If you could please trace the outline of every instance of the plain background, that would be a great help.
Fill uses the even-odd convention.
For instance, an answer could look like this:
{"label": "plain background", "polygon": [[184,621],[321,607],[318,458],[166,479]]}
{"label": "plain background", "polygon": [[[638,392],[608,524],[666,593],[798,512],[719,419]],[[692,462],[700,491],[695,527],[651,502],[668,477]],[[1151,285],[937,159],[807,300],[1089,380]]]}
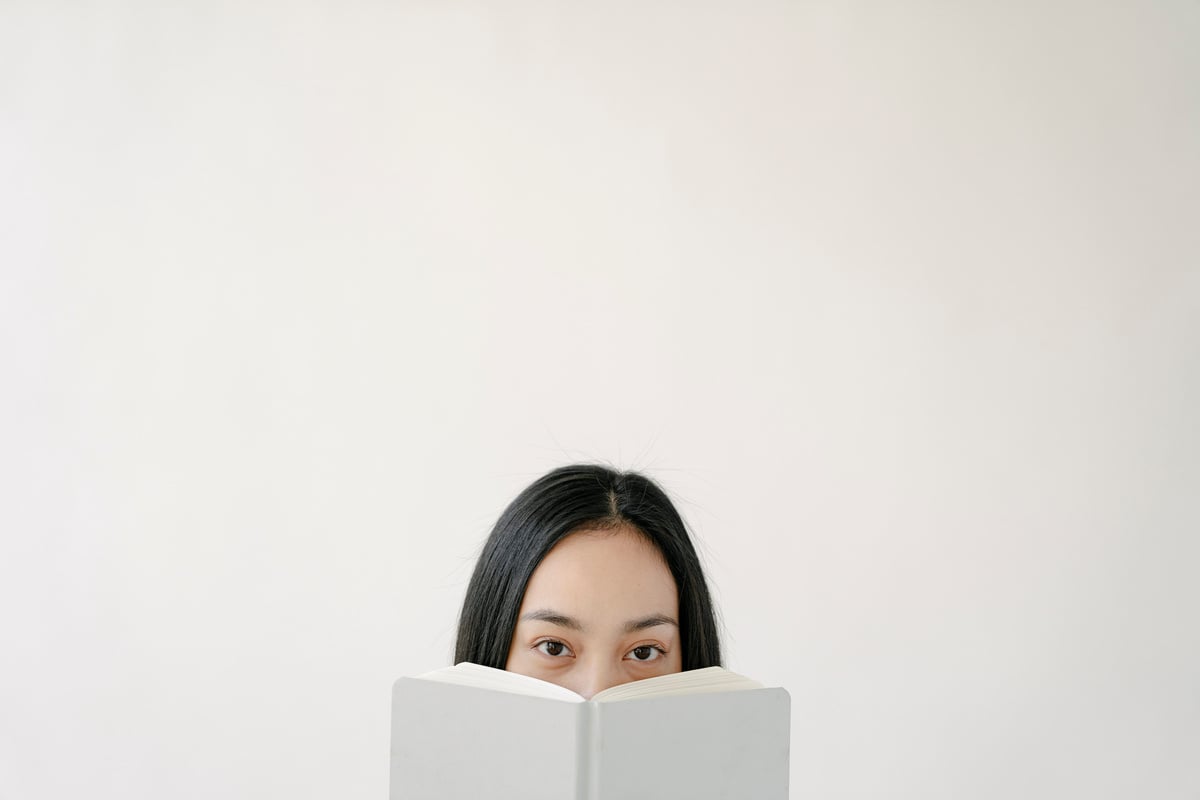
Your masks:
{"label": "plain background", "polygon": [[596,459],[649,472],[673,494],[699,541],[722,609],[729,666],[792,691],[793,798],[1198,798],[1200,790],[1200,8],[1196,2],[220,3],[3,3],[0,24],[0,798],[385,798],[390,681],[448,663],[458,607],[479,545],[502,508],[530,480],[560,463]]}

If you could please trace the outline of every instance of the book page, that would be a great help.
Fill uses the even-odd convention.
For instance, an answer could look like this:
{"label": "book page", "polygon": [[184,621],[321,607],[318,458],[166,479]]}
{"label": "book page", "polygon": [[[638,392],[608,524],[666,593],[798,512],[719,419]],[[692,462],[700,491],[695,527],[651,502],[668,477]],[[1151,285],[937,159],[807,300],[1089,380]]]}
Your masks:
{"label": "book page", "polygon": [[572,691],[558,685],[520,674],[466,662],[416,676],[417,679],[441,682],[530,696],[580,703],[584,702],[584,698]]}
{"label": "book page", "polygon": [[[719,667],[718,666],[644,679],[611,687],[593,696],[592,702],[615,702],[645,697],[654,697],[734,691],[763,688],[758,682]],[[466,662],[416,676],[419,680],[426,680],[570,702],[585,702],[583,697],[566,688],[531,677]]]}
{"label": "book page", "polygon": [[596,703],[621,701],[645,697],[655,697],[735,691],[763,688],[758,682],[719,667],[711,667],[645,679],[612,687],[596,694],[592,699]]}

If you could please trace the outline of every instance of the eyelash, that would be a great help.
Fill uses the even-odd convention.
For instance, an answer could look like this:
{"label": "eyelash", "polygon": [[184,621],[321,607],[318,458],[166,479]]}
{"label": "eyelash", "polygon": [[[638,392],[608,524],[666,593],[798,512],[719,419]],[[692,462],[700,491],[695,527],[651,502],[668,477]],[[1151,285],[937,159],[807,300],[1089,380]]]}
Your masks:
{"label": "eyelash", "polygon": [[[625,654],[625,659],[639,664],[652,663],[667,656],[667,651],[662,646],[651,644],[643,644],[634,647]],[[574,653],[568,644],[559,640],[551,639],[545,639],[535,643],[532,648],[547,657],[554,658],[573,657]],[[648,649],[655,652],[652,658],[641,659],[632,657],[633,652],[642,649]],[[556,655],[546,652],[544,645],[559,645],[567,655],[560,653]]]}
{"label": "eyelash", "polygon": [[543,648],[544,645],[553,644],[561,646],[566,653],[573,657],[574,653],[566,643],[559,640],[551,639],[544,639],[534,644],[533,649],[546,656],[552,658],[561,658],[566,657],[561,653],[557,655],[546,652]]}
{"label": "eyelash", "polygon": [[[627,659],[636,663],[652,663],[667,656],[667,652],[663,647],[652,644],[643,644],[633,647],[626,655]],[[657,652],[653,657],[645,659],[630,658],[635,650],[647,649]]]}

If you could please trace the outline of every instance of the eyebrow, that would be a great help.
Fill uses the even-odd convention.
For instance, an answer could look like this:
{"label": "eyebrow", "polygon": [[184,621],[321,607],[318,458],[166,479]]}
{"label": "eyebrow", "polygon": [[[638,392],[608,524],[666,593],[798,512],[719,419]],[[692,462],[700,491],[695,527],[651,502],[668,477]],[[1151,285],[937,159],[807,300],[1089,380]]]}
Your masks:
{"label": "eyebrow", "polygon": [[663,625],[670,625],[678,628],[679,624],[675,619],[669,616],[661,614],[656,614],[628,622],[623,629],[627,633],[631,633]]}
{"label": "eyebrow", "polygon": [[521,621],[541,621],[556,625],[577,631],[583,631],[583,626],[579,621],[574,618],[550,609],[539,609],[527,613],[521,616]]}
{"label": "eyebrow", "polygon": [[[584,627],[579,620],[551,609],[538,609],[526,613],[519,618],[523,621],[540,621],[577,631],[583,631]],[[629,621],[625,624],[623,629],[626,634],[664,625],[679,627],[677,620],[665,614],[655,614]]]}

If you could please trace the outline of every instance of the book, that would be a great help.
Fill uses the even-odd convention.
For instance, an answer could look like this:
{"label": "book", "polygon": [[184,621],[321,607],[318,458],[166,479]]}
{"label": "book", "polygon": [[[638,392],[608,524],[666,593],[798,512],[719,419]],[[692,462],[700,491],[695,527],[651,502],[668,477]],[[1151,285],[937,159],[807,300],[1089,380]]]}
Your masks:
{"label": "book", "polygon": [[613,686],[587,700],[568,689],[527,676],[467,663],[400,680],[393,685],[390,800],[485,798],[520,800],[635,800],[645,798],[787,800],[791,701],[785,689],[771,688],[716,666]]}

